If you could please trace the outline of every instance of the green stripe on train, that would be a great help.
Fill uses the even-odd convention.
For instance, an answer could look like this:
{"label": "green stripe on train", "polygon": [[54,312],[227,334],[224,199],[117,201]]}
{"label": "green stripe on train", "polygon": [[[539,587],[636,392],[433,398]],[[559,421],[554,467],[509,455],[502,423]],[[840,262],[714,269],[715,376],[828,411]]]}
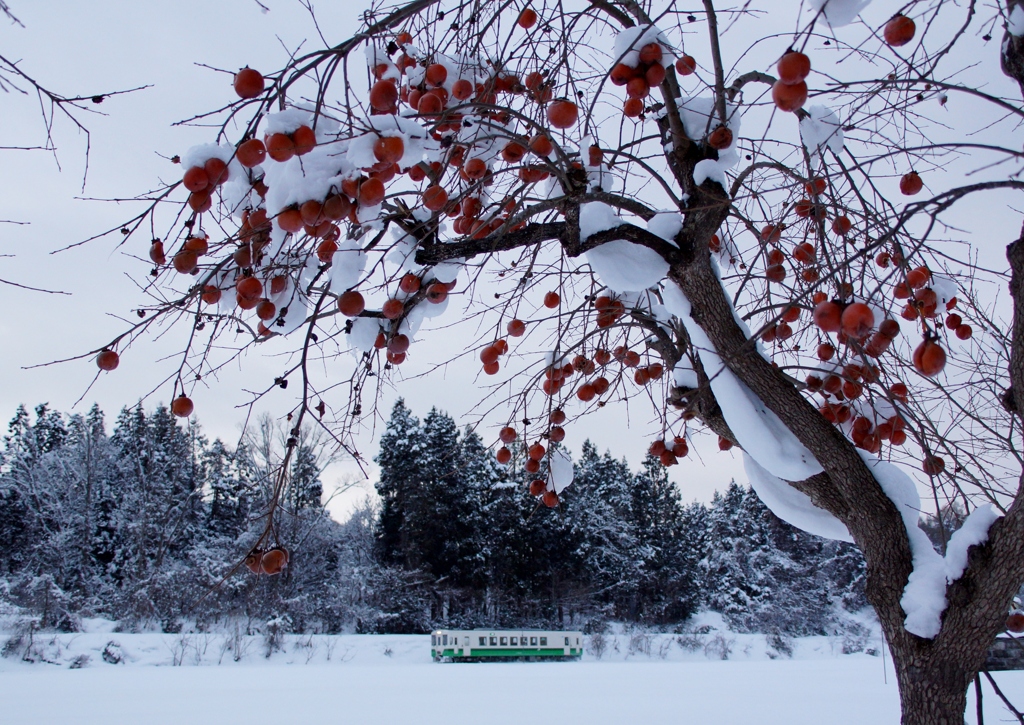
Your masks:
{"label": "green stripe on train", "polygon": [[[458,656],[455,649],[444,649],[439,656],[444,657],[508,657],[531,656],[554,656],[559,657],[566,656],[564,648],[530,649],[505,649],[461,648]],[[582,648],[570,648],[568,656],[582,656]]]}

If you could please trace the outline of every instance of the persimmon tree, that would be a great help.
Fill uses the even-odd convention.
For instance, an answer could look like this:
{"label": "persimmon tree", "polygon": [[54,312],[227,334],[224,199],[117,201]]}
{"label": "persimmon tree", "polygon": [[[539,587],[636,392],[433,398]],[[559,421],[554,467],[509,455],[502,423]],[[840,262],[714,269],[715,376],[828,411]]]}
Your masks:
{"label": "persimmon tree", "polygon": [[[299,383],[292,425],[313,419],[355,456],[353,433],[373,412],[382,385],[395,381],[436,319],[461,306],[476,326],[468,354],[480,356],[478,384],[500,464],[523,466],[530,492],[555,508],[572,474],[557,446],[567,427],[611,400],[651,406],[650,448],[669,467],[688,456],[693,431],[711,429],[724,449],[739,447],[757,494],[780,516],[812,532],[856,542],[868,562],[868,592],[896,664],[904,723],[961,723],[968,691],[1024,577],[1019,410],[1024,406],[1024,242],[1009,245],[1010,270],[980,263],[975,239],[990,236],[1001,215],[985,213],[1019,192],[1021,99],[996,82],[982,89],[960,80],[976,62],[990,82],[998,63],[1024,86],[1024,11],[1017,0],[995,7],[941,0],[815,0],[755,7],[629,0],[469,2],[419,1],[368,12],[357,35],[270,69],[257,54],[235,76],[222,108],[193,119],[220,125],[208,143],[180,155],[180,179],[149,196],[145,209],[120,230],[142,257],[139,236],[163,228],[149,243],[146,289],[152,296],[138,323],[92,354],[104,372],[165,321],[187,328],[171,409],[185,418],[201,407],[208,380],[246,348],[291,352],[290,361],[271,387]],[[971,514],[938,554],[916,524],[920,502],[909,468],[917,469],[937,507],[958,499]],[[288,484],[286,459],[276,492]],[[1009,281],[1010,305],[998,298]]]}

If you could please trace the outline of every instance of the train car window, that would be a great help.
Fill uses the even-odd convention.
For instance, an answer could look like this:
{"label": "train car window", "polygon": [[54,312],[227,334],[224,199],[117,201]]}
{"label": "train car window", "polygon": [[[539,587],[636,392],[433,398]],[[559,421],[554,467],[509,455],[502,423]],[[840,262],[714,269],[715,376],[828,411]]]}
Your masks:
{"label": "train car window", "polygon": [[567,637],[565,637],[564,640],[564,644],[565,646],[569,646],[570,644],[570,639]]}
{"label": "train car window", "polygon": [[510,644],[513,646],[517,646],[518,642],[518,638],[516,637],[511,637],[510,640]]}
{"label": "train car window", "polygon": [[537,646],[537,637],[530,637],[530,645],[533,646]]}
{"label": "train car window", "polygon": [[507,646],[508,642],[508,638],[504,636],[500,637],[500,645],[503,646]]}
{"label": "train car window", "polygon": [[489,642],[491,646],[496,646],[497,644],[497,638],[493,636],[489,637]]}
{"label": "train car window", "polygon": [[547,646],[547,637],[540,637],[540,645],[543,646]]}
{"label": "train car window", "polygon": [[479,646],[486,646],[486,637],[479,637]]}
{"label": "train car window", "polygon": [[576,645],[578,646],[580,644],[579,639],[577,636],[576,641]]}
{"label": "train car window", "polygon": [[445,646],[448,644],[448,638],[447,634],[441,636],[443,637],[442,645]]}
{"label": "train car window", "polygon": [[436,646],[436,639],[435,635],[431,635],[431,644],[432,646]]}

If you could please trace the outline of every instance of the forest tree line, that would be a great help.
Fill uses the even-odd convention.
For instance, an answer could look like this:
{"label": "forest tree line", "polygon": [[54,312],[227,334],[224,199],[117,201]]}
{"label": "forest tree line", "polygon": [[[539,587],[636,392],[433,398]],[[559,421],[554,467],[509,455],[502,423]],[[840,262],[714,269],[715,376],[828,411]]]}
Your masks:
{"label": "forest tree line", "polygon": [[612,621],[676,630],[701,608],[721,612],[735,630],[803,635],[836,632],[847,613],[864,607],[864,562],[856,548],[803,533],[773,516],[750,490],[732,483],[709,504],[685,503],[657,459],[648,456],[638,470],[585,442],[575,461],[575,479],[556,509],[547,509],[526,491],[531,478],[516,459],[501,467],[478,434],[434,408],[421,421],[399,400],[380,439],[378,500],[369,500],[342,524],[331,519],[323,506],[323,445],[301,434],[291,459],[284,515],[278,517],[273,539],[291,551],[290,565],[280,577],[256,577],[239,564],[266,528],[263,516],[288,436],[265,418],[234,447],[205,437],[197,424],[181,425],[167,409],[122,408],[109,434],[100,408],[67,416],[40,404],[32,414],[20,406],[7,428],[0,471],[0,599],[38,618],[40,626],[75,630],[84,616],[119,619],[123,628],[204,629],[241,619],[253,630],[272,618],[296,632],[423,633],[435,627],[578,627],[595,631]]}

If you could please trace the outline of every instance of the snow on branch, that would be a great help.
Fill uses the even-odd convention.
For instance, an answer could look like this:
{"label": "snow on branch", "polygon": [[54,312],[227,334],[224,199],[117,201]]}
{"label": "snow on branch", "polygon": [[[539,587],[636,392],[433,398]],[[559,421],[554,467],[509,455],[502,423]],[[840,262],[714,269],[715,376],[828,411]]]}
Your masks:
{"label": "snow on branch", "polygon": [[947,587],[961,577],[967,565],[968,547],[987,542],[990,525],[1000,516],[989,504],[976,508],[950,540],[945,558],[936,552],[929,538],[918,525],[921,502],[915,484],[907,474],[892,464],[880,460],[870,453],[858,451],[889,498],[893,501],[905,522],[913,558],[913,568],[901,599],[901,606],[906,614],[905,628],[911,633],[924,638],[933,638],[939,634],[942,624],[941,617],[948,604],[946,593]]}
{"label": "snow on branch", "polygon": [[825,18],[831,27],[839,27],[851,24],[860,12],[870,4],[871,0],[810,0],[809,4],[812,9],[817,12],[823,9]]}
{"label": "snow on branch", "polygon": [[706,334],[692,318],[690,302],[676,284],[666,283],[663,293],[666,308],[683,322],[710,380],[710,386],[729,426],[741,447],[772,475],[784,480],[804,480],[824,470],[813,455],[781,421],[724,363]]}
{"label": "snow on branch", "polygon": [[802,143],[811,154],[822,153],[826,148],[837,155],[842,152],[845,140],[841,122],[835,112],[826,107],[817,105],[807,108],[807,114],[799,122],[799,127]]}
{"label": "snow on branch", "polygon": [[824,538],[853,543],[853,539],[845,525],[836,517],[815,505],[809,497],[786,482],[772,475],[762,467],[748,454],[744,452],[744,465],[752,488],[761,500],[777,517],[801,530]]}
{"label": "snow on branch", "polygon": [[1016,37],[1024,36],[1024,8],[1020,5],[1015,5],[1009,16],[1008,25],[1008,32],[1012,35]]}

